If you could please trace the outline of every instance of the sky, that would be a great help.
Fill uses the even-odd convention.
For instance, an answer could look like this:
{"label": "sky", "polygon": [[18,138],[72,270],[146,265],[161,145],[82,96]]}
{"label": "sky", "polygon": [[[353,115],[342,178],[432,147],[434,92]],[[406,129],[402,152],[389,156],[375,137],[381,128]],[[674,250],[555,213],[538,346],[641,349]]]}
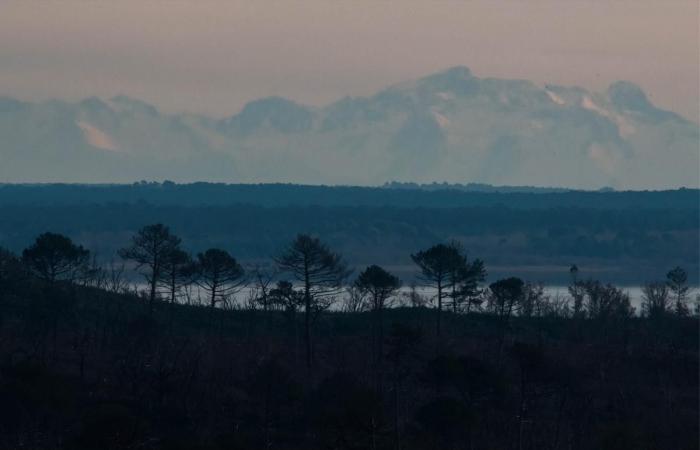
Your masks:
{"label": "sky", "polygon": [[0,94],[33,101],[54,98],[76,100],[94,95],[105,97],[123,94],[149,101],[166,112],[188,112],[227,116],[238,112],[247,101],[276,94],[310,105],[322,105],[347,95],[370,95],[386,86],[459,65],[468,66],[476,76],[528,79],[540,84],[576,85],[602,92],[613,81],[623,79],[638,83],[656,104],[698,122],[699,94],[699,2],[666,0],[648,1],[464,1],[460,2],[414,1],[262,1],[258,2],[212,1],[24,1],[4,0],[0,2]]}

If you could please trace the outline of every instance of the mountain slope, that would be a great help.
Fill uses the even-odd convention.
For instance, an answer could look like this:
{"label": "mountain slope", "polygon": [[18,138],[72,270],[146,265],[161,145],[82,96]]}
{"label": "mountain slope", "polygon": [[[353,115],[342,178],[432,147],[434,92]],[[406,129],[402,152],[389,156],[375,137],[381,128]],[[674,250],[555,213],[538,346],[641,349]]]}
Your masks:
{"label": "mountain slope", "polygon": [[221,120],[197,115],[166,115],[145,102],[121,96],[106,100],[91,98],[75,103],[56,101],[29,103],[0,97],[0,181],[124,182],[139,179],[171,179],[176,181],[283,182],[343,184],[381,184],[389,180],[424,182],[438,181],[594,188],[605,186],[634,189],[698,186],[698,125],[654,106],[639,87],[627,81],[614,82],[605,93],[590,92],[580,87],[550,86],[540,87],[528,81],[475,77],[467,67],[457,67],[413,81],[391,86],[370,97],[345,98],[324,107],[310,107],[275,96],[250,102],[237,114]]}

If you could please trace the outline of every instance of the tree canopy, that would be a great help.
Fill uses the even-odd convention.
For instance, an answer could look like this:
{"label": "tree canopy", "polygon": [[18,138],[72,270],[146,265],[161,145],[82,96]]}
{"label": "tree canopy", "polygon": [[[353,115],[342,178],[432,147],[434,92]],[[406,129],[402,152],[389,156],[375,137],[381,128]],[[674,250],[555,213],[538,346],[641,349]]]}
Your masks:
{"label": "tree canopy", "polygon": [[56,233],[47,232],[38,236],[33,244],[22,252],[22,257],[31,271],[41,278],[51,282],[62,280],[72,281],[86,270],[89,262],[90,252],[79,245],[74,244],[70,238]]}

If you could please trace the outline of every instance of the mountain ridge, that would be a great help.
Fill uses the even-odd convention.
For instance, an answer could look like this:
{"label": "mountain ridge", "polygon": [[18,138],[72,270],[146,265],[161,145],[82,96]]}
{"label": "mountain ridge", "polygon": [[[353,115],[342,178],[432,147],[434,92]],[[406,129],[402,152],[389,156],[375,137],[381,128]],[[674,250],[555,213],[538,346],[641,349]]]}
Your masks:
{"label": "mountain ridge", "polygon": [[105,100],[93,96],[74,103],[57,100],[33,103],[0,96],[0,156],[5,162],[0,168],[0,182],[128,182],[140,179],[204,180],[215,182],[284,182],[377,185],[388,181],[510,184],[592,189],[608,186],[623,189],[698,187],[698,126],[675,113],[654,106],[640,87],[629,81],[612,82],[604,94],[577,87],[550,85],[540,87],[531,81],[476,77],[467,67],[457,66],[419,79],[392,85],[368,97],[346,97],[317,108],[280,97],[266,97],[249,102],[237,113],[221,119],[198,114],[165,114],[147,102],[121,95]]}

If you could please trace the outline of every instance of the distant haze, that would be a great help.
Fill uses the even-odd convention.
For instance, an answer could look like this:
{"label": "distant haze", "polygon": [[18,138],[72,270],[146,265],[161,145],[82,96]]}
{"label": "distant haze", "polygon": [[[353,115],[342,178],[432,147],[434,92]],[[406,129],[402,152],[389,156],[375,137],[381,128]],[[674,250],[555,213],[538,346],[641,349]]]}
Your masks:
{"label": "distant haze", "polygon": [[150,2],[121,0],[117,2],[42,2],[4,1],[0,7],[0,94],[35,101],[54,97],[75,100],[95,95],[107,98],[120,93],[146,100],[170,112],[194,112],[223,117],[240,110],[248,100],[273,95],[288,97],[304,104],[323,105],[345,95],[368,95],[399,80],[409,80],[456,65],[467,65],[480,77],[517,78],[604,91],[610,83],[623,78],[641,86],[654,104],[698,122],[698,1],[657,1],[501,2],[496,1],[448,2],[411,1],[389,2],[207,2]]}

